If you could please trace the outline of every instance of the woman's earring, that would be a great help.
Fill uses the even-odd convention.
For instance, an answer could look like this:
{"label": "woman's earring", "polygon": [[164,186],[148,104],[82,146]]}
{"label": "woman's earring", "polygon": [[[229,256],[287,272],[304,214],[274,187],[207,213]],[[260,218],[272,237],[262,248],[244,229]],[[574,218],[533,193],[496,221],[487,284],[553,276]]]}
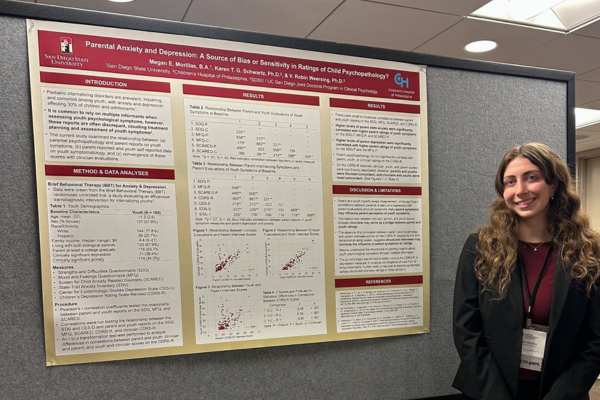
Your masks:
{"label": "woman's earring", "polygon": [[552,203],[554,199],[554,197],[553,195],[550,199],[551,204]]}

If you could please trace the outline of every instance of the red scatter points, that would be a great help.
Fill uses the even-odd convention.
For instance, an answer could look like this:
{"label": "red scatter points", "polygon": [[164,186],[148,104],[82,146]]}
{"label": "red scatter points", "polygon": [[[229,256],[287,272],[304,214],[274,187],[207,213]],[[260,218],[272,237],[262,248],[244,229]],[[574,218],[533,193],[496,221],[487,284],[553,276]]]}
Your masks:
{"label": "red scatter points", "polygon": [[217,322],[218,330],[225,330],[233,328],[237,325],[238,322],[242,322],[240,319],[242,312],[234,313],[223,307],[221,309],[221,320]]}
{"label": "red scatter points", "polygon": [[306,251],[302,250],[296,256],[291,259],[284,265],[283,270],[289,270],[293,268],[294,268],[295,265],[300,262],[303,256],[306,255]]}
{"label": "red scatter points", "polygon": [[225,269],[228,265],[230,265],[238,259],[240,255],[240,251],[239,250],[235,253],[227,256],[226,258],[224,254],[219,253],[219,258],[221,261],[217,264],[215,268],[215,272],[218,272]]}

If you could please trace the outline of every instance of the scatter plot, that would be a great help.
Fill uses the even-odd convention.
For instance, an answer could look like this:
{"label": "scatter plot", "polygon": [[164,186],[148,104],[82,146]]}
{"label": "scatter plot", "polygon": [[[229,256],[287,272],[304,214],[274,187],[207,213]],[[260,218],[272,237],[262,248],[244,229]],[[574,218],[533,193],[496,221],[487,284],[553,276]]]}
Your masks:
{"label": "scatter plot", "polygon": [[258,317],[259,311],[257,300],[255,295],[235,295],[230,295],[212,296],[206,303],[204,307],[208,315],[207,326],[207,331],[212,334],[221,333],[221,334],[234,333],[237,335],[254,333],[259,327],[259,321]]}
{"label": "scatter plot", "polygon": [[233,329],[239,324],[243,323],[243,309],[237,310],[232,311],[222,305],[221,308],[221,314],[217,324],[218,330],[222,330]]}
{"label": "scatter plot", "polygon": [[296,253],[288,262],[284,264],[282,269],[283,271],[298,269],[302,265],[305,260],[305,256],[306,256],[308,251],[314,246],[314,241],[308,246],[303,248]]}
{"label": "scatter plot", "polygon": [[220,262],[216,265],[215,270],[215,272],[219,272],[222,271],[230,266],[239,258],[241,252],[242,251],[238,250],[233,254],[229,254],[229,255],[222,253],[219,252],[218,256],[220,260]]}
{"label": "scatter plot", "polygon": [[[231,238],[227,239],[217,238],[205,238],[196,240],[194,248],[194,257],[198,276],[207,277],[211,277],[217,279],[221,277],[241,277],[256,274],[262,264],[264,271],[264,253],[263,246],[257,244],[256,240],[244,238]],[[257,250],[260,248],[262,253]]]}
{"label": "scatter plot", "polygon": [[267,267],[270,275],[295,272],[307,274],[312,274],[322,271],[323,265],[322,248],[317,245],[317,241],[313,239],[301,237],[283,237],[281,238],[268,238],[266,245]]}

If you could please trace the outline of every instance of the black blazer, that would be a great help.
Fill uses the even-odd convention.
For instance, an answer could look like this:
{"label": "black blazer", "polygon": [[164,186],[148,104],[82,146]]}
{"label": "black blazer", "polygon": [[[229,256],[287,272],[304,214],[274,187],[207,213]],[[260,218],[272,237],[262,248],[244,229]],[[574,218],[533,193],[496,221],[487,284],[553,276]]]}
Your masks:
{"label": "black blazer", "polygon": [[[498,400],[516,399],[519,373],[522,335],[524,320],[522,287],[519,269],[515,268],[505,297],[501,301],[493,300],[490,291],[483,292],[474,270],[477,253],[478,234],[471,234],[467,240],[460,256],[454,294],[453,321],[454,340],[461,362],[453,383],[454,387],[473,399]],[[557,256],[550,315],[549,329],[541,375],[541,398],[545,400],[589,400],[588,392],[600,374],[600,293],[587,297],[582,285],[572,281],[564,270],[562,262]]]}

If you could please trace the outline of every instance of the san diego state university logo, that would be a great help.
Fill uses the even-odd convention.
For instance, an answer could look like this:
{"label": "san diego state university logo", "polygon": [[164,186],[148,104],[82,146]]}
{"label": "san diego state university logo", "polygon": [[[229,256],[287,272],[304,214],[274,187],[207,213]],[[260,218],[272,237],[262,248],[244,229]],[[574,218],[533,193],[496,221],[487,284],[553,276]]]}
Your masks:
{"label": "san diego state university logo", "polygon": [[73,54],[73,48],[72,39],[68,37],[62,37],[60,38],[61,48],[61,53],[64,54]]}

